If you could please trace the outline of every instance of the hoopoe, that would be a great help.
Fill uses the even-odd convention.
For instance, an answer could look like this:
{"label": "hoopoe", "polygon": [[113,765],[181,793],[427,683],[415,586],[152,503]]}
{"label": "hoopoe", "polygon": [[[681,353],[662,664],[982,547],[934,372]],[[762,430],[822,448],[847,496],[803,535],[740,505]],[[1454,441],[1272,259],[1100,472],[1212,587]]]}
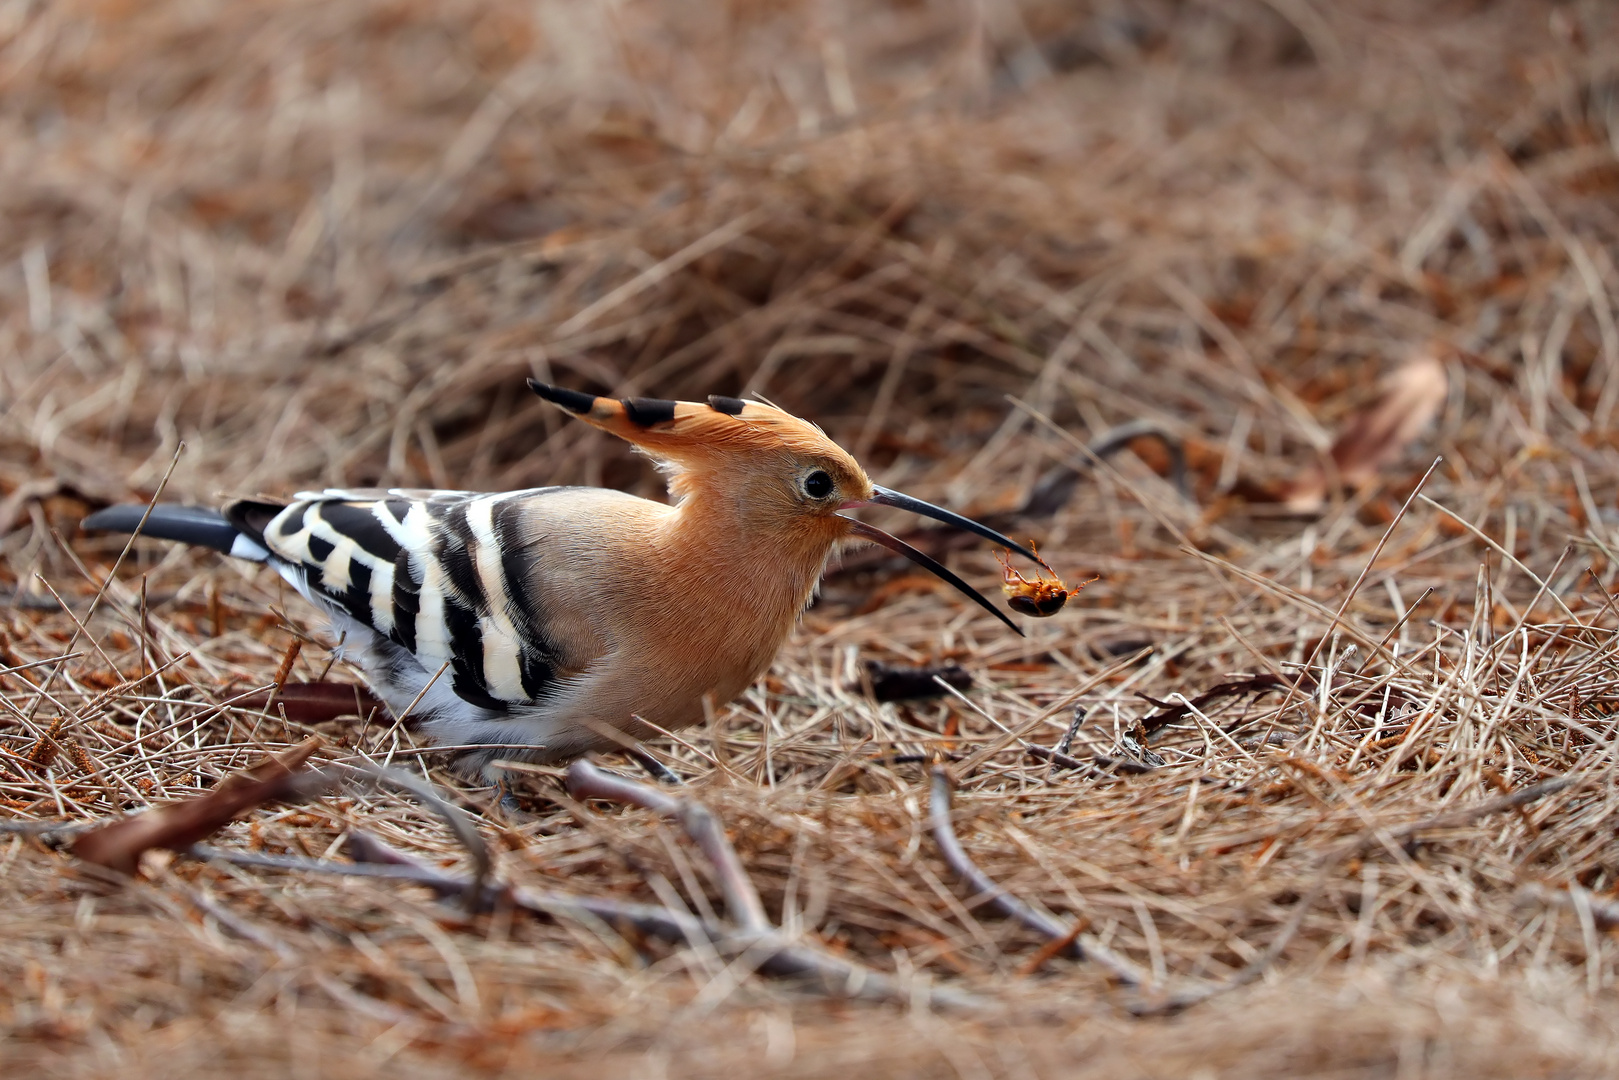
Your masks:
{"label": "hoopoe", "polygon": [[439,744],[463,748],[458,764],[487,772],[501,758],[554,761],[689,726],[739,694],[766,670],[810,600],[835,545],[849,537],[880,543],[924,566],[1021,634],[1013,622],[966,582],[906,542],[839,512],[870,504],[900,507],[979,535],[1040,563],[1036,554],[980,523],[871,482],[859,463],[814,425],[766,403],[714,396],[705,403],[596,396],[528,380],[533,392],[593,426],[629,441],[668,474],[669,505],[602,488],[557,486],[498,493],[405,489],[298,492],[288,504],[244,498],[217,510],[168,504],[113,506],[86,517],[83,527],[141,534],[201,546],[270,566],[332,620],[332,631],[390,711]]}

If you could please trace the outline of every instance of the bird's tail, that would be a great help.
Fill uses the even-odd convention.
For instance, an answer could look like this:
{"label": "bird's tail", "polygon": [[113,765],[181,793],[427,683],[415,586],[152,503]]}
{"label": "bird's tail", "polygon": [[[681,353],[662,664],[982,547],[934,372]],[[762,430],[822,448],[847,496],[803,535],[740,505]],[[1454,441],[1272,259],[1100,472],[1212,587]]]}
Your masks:
{"label": "bird's tail", "polygon": [[268,561],[269,553],[263,542],[262,527],[255,518],[263,516],[241,512],[246,508],[260,505],[239,503],[232,506],[230,516],[210,508],[172,504],[159,504],[149,508],[142,504],[114,505],[91,514],[80,523],[84,529],[129,533],[209,548],[236,557],[259,562]]}

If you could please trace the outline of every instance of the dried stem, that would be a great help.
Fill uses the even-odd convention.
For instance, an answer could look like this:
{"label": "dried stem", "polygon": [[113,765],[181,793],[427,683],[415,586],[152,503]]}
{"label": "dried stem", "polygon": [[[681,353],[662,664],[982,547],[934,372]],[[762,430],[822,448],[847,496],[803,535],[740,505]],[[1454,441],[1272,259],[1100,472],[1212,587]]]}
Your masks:
{"label": "dried stem", "polygon": [[465,884],[464,902],[470,909],[476,906],[493,868],[493,861],[486,843],[467,813],[442,797],[430,782],[398,769],[367,763],[348,763],[339,765],[374,783],[391,785],[403,789],[425,805],[441,818],[471,859],[474,874]]}
{"label": "dried stem", "polygon": [[670,817],[680,823],[714,868],[731,918],[746,931],[761,932],[772,929],[760,898],[715,815],[689,797],[677,798],[657,789],[602,770],[581,758],[568,768],[567,781],[570,794],[579,799],[596,799],[638,806]]}
{"label": "dried stem", "polygon": [[[758,959],[757,970],[779,977],[807,980],[828,994],[878,1001],[911,1002],[911,990],[886,976],[788,940],[776,930],[740,930],[664,907],[555,891],[477,883],[416,862],[357,829],[350,834],[348,849],[356,864],[234,851],[198,845],[189,852],[197,858],[253,867],[309,873],[402,881],[429,887],[442,898],[476,896],[475,910],[488,911],[505,904],[546,917],[600,922],[678,945],[694,939],[709,941],[722,956],[732,958],[750,954]],[[947,988],[929,988],[927,998],[935,1005],[969,1011],[983,1011],[990,1006],[975,996]]]}
{"label": "dried stem", "polygon": [[1119,981],[1132,986],[1139,985],[1144,981],[1134,967],[1093,941],[1087,941],[1071,927],[1031,907],[994,882],[976,866],[961,846],[955,834],[951,818],[951,800],[953,784],[949,771],[942,766],[934,766],[931,775],[930,819],[935,840],[945,861],[955,873],[996,909],[1053,941],[1068,940],[1070,953],[1077,958],[1088,958],[1103,967]]}

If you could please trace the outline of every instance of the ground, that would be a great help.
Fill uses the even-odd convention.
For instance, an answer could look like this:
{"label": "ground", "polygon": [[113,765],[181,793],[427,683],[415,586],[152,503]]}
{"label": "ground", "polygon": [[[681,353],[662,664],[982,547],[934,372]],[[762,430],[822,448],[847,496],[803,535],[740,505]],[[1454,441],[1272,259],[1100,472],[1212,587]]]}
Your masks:
{"label": "ground", "polygon": [[[1133,2],[663,3],[10,1],[0,21],[0,855],[0,1061],[11,1076],[633,1075],[1562,1077],[1610,1074],[1619,1047],[1614,748],[1619,369],[1619,24],[1603,3]],[[492,489],[566,481],[660,493],[649,465],[527,394],[528,375],[589,391],[687,398],[756,393],[820,424],[888,484],[1030,537],[1069,583],[1099,577],[1021,639],[904,563],[851,549],[767,677],[706,724],[648,747],[721,822],[768,917],[797,948],[869,971],[887,1001],[756,971],[766,954],[729,945],[728,876],[657,811],[568,795],[560,768],[513,772],[510,807],[367,706],[313,611],[263,568],[77,528],[101,504],[373,484]],[[494,880],[530,891],[688,912],[718,934],[665,941],[628,923],[503,905],[475,914],[419,885],[349,876],[348,837],[372,836],[445,875],[466,876],[472,851],[407,792],[363,784],[245,809],[206,840],[238,863],[153,850],[122,880],[72,852],[73,829],[187,798],[315,733],[314,769],[385,760],[433,780],[494,853]],[[1086,954],[1006,915],[942,854],[929,809],[941,793],[967,858]],[[960,666],[970,688],[880,703],[878,664]],[[993,550],[883,518],[988,591],[999,584]],[[323,861],[324,869],[241,865],[248,855]],[[1086,710],[1065,759],[1052,760],[1078,706]]]}

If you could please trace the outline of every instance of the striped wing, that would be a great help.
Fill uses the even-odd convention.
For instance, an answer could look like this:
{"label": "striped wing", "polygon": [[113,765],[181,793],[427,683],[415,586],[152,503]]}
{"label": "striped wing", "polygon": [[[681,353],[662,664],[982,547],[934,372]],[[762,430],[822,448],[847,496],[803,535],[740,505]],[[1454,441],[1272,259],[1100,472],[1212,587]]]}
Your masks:
{"label": "striped wing", "polygon": [[497,494],[416,490],[303,492],[263,527],[264,545],[275,556],[304,573],[307,595],[349,615],[412,654],[429,673],[448,663],[452,689],[463,701],[495,711],[543,698],[559,674],[559,651],[547,640],[533,594],[533,566],[522,537],[521,516],[524,502],[565,488],[544,488]]}

